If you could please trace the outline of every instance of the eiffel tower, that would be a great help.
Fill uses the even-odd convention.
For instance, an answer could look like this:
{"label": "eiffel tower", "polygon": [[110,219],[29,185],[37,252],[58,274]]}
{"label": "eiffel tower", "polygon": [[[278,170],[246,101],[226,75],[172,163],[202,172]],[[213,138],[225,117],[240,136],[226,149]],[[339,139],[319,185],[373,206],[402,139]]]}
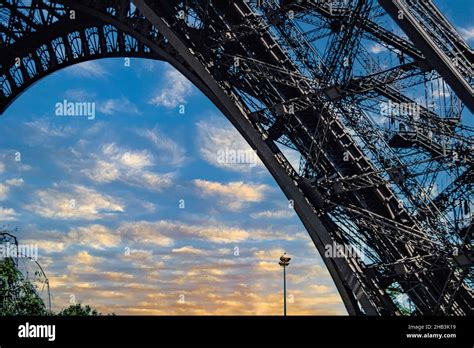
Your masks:
{"label": "eiffel tower", "polygon": [[[350,315],[472,315],[473,297],[473,141],[472,113],[474,109],[473,84],[473,51],[431,0],[233,0],[102,0],[47,1],[41,0],[0,0],[0,112],[4,112],[22,93],[37,81],[56,71],[80,62],[110,57],[137,57],[166,61],[177,69],[217,106],[257,153],[295,209],[321,256]],[[359,250],[362,257],[331,257],[324,254],[331,244]],[[281,152],[281,145],[297,150],[301,158],[299,168],[294,168]]]}

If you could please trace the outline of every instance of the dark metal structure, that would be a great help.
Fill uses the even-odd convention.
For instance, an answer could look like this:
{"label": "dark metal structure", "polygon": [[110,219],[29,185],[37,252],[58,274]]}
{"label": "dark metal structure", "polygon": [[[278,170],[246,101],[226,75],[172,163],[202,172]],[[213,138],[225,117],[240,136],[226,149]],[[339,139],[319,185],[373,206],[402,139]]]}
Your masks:
{"label": "dark metal structure", "polygon": [[[0,111],[4,110],[23,91],[36,81],[56,70],[86,60],[118,56],[133,56],[165,60],[182,72],[221,110],[258,154],[294,207],[321,255],[350,314],[385,315],[466,315],[471,313],[473,304],[472,252],[473,158],[472,116],[466,108],[473,110],[473,51],[431,1],[399,0],[228,0],[133,0],[20,1],[2,0],[0,4]],[[364,257],[325,257],[325,248],[332,245],[357,248]],[[281,151],[283,145],[300,152],[300,168],[293,168]]]}

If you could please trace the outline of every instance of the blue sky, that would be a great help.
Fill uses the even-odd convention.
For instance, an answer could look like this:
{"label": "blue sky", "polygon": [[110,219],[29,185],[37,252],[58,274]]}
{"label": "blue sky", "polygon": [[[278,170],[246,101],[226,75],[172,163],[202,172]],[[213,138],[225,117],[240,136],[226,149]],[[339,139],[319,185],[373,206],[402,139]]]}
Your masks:
{"label": "blue sky", "polygon": [[[278,265],[278,258],[285,249],[293,257],[288,274],[289,314],[346,314],[345,310],[328,273],[303,227],[272,178],[259,162],[234,164],[220,161],[218,152],[226,149],[250,151],[246,143],[214,106],[194,87],[166,63],[134,59],[128,68],[122,59],[110,59],[84,63],[58,72],[42,80],[21,96],[2,116],[0,146],[0,222],[19,229],[17,235],[22,243],[39,245],[39,260],[50,280],[54,309],[63,308],[73,301],[87,303],[104,313],[139,314],[282,314],[282,272]],[[436,1],[471,43],[474,36],[471,1]],[[92,120],[82,117],[58,117],[54,107],[65,100],[95,103],[96,117]],[[298,156],[286,149],[287,158],[297,167]],[[184,114],[179,112],[184,104]]]}

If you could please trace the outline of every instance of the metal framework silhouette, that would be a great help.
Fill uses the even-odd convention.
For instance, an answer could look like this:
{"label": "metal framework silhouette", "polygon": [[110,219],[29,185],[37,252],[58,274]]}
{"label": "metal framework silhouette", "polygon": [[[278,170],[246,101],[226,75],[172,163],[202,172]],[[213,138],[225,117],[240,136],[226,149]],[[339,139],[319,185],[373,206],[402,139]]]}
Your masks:
{"label": "metal framework silhouette", "polygon": [[[208,0],[118,0],[32,1],[2,0],[0,4],[0,112],[4,111],[18,96],[35,82],[57,70],[83,61],[109,57],[140,57],[167,61],[187,77],[219,108],[257,153],[293,205],[329,270],[349,314],[384,315],[466,315],[472,313],[473,157],[474,140],[471,113],[474,109],[473,84],[473,51],[431,1],[399,0],[238,0],[230,1]],[[325,255],[326,247],[338,245],[359,250],[363,257],[330,257]],[[300,168],[293,168],[281,151],[282,146],[291,147],[301,155]]]}

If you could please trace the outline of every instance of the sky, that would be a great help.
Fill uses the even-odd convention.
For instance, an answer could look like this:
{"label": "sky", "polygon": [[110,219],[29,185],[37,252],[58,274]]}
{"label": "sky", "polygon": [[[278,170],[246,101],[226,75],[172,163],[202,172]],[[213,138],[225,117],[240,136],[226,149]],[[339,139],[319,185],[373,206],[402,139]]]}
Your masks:
{"label": "sky", "polygon": [[[278,186],[241,137],[211,102],[180,74],[166,63],[132,58],[128,67],[124,59],[117,58],[83,63],[57,72],[40,81],[18,98],[0,118],[0,225],[19,229],[16,233],[20,243],[38,246],[38,260],[49,279],[53,310],[59,310],[73,303],[87,304],[103,313],[142,315],[199,315],[203,314],[242,315],[282,315],[282,270],[278,263],[279,257],[285,250],[292,258],[288,271],[288,315],[345,315],[346,311],[331,279],[306,231]],[[436,1],[472,44],[474,31],[470,1]],[[66,102],[90,102],[95,108],[95,116],[61,116],[57,105]],[[223,154],[239,150],[246,154],[246,163],[235,163]],[[284,148],[285,153],[296,169],[299,161],[296,153]]]}

